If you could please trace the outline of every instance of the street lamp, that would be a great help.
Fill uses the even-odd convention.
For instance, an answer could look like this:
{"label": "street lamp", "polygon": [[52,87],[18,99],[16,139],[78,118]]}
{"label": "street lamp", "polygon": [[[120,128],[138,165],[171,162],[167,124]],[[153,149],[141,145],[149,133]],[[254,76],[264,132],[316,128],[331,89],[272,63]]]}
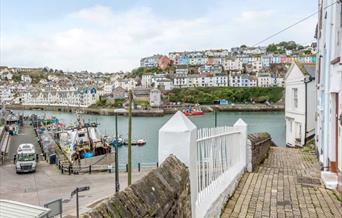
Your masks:
{"label": "street lamp", "polygon": [[118,192],[119,192],[120,188],[119,178],[119,174],[118,153],[118,113],[124,113],[128,112],[124,109],[114,109],[115,117],[115,141],[114,145],[115,149],[115,191]]}
{"label": "street lamp", "polygon": [[77,218],[79,218],[79,197],[78,193],[80,192],[87,191],[91,188],[89,186],[86,186],[82,187],[77,187],[73,192],[72,190],[70,200],[76,193],[76,210]]}

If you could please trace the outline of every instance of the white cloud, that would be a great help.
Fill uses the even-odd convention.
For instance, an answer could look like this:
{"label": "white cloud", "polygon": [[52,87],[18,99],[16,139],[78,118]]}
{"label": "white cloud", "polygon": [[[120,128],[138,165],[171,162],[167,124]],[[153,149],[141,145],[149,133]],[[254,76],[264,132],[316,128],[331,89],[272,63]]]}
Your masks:
{"label": "white cloud", "polygon": [[[252,44],[284,24],[290,22],[286,18],[274,23],[275,12],[270,10],[241,12],[239,16],[233,17],[229,14],[220,13],[220,16],[210,11],[202,16],[189,19],[167,19],[156,15],[150,8],[140,7],[118,12],[107,6],[96,5],[90,8],[83,9],[70,14],[60,20],[54,31],[44,32],[46,22],[31,30],[31,34],[16,35],[18,34],[5,33],[5,42],[3,50],[2,64],[14,66],[20,65],[25,66],[47,66],[67,70],[111,71],[128,70],[138,66],[140,57],[161,53],[166,54],[170,51],[179,51],[196,49],[225,48],[242,44]],[[307,39],[309,33],[304,35],[289,34],[287,40]]]}
{"label": "white cloud", "polygon": [[260,11],[244,11],[239,15],[241,16],[237,17],[237,21],[244,22],[256,22],[256,21],[269,19],[274,13],[274,11],[272,10],[262,10]]}

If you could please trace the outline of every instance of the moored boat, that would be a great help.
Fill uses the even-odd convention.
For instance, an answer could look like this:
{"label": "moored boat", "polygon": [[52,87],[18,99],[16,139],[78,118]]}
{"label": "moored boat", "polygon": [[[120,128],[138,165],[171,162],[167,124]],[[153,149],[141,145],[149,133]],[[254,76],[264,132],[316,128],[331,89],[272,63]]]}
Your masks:
{"label": "moored boat", "polygon": [[196,105],[194,108],[190,106],[188,106],[185,110],[184,108],[183,113],[187,116],[198,116],[206,114],[201,110],[201,109],[199,105]]}

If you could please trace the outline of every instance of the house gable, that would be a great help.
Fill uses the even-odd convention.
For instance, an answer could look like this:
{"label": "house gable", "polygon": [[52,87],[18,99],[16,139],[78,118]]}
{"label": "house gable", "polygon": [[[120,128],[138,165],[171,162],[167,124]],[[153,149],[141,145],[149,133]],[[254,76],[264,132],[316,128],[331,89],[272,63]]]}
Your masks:
{"label": "house gable", "polygon": [[297,64],[293,63],[289,69],[285,77],[285,82],[297,82],[302,81],[304,82],[305,75],[304,74],[300,68],[299,68]]}

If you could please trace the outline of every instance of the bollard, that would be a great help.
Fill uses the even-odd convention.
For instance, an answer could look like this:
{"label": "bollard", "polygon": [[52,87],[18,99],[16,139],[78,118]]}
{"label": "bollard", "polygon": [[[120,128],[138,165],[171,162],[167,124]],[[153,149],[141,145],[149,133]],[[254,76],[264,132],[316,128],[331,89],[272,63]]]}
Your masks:
{"label": "bollard", "polygon": [[107,168],[109,173],[112,173],[112,165],[108,165]]}
{"label": "bollard", "polygon": [[89,174],[91,174],[91,165],[89,165]]}
{"label": "bollard", "polygon": [[159,162],[156,163],[157,169],[159,166]]}
{"label": "bollard", "polygon": [[62,166],[61,169],[61,173],[64,174],[64,166]]}
{"label": "bollard", "polygon": [[128,164],[126,164],[126,172],[128,172]]}
{"label": "bollard", "polygon": [[69,175],[71,175],[71,165],[69,165],[69,170],[68,168],[69,172]]}
{"label": "bollard", "polygon": [[141,163],[139,161],[138,166],[138,172],[142,171],[141,170]]}

